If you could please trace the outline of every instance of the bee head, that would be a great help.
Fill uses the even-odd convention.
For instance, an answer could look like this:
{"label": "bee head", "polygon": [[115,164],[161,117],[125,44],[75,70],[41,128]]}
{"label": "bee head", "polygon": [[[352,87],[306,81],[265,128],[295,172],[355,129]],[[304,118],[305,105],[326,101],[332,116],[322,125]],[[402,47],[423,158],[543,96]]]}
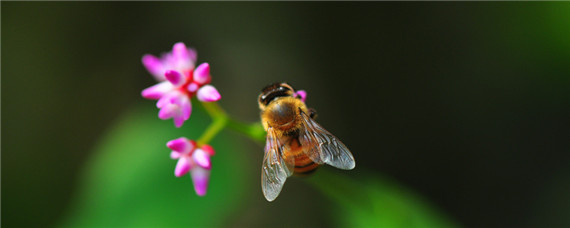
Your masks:
{"label": "bee head", "polygon": [[263,88],[260,95],[259,96],[258,100],[260,108],[263,109],[272,101],[276,98],[278,97],[293,96],[294,94],[294,90],[289,84],[285,83],[274,83]]}

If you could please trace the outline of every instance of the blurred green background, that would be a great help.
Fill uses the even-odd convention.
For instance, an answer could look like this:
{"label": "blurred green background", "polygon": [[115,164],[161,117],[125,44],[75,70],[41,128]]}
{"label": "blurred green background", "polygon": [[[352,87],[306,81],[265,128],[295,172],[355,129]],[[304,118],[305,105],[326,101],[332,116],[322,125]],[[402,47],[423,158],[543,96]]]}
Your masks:
{"label": "blurred green background", "polygon": [[[408,214],[419,215],[414,226],[521,227],[570,227],[570,2],[545,3],[399,3],[371,2],[349,3],[334,2],[290,3],[267,2],[1,2],[2,146],[2,225],[6,227],[211,226],[266,227],[272,225],[299,226],[413,226],[403,221]],[[308,105],[319,111],[319,122],[338,137],[353,151],[358,167],[351,172],[338,172],[325,167],[310,178],[290,178],[276,202],[266,203],[259,187],[262,147],[233,132],[225,132],[212,142],[217,149],[209,192],[205,198],[195,197],[189,178],[173,177],[174,161],[169,159],[165,141],[181,136],[197,137],[210,120],[198,108],[182,129],[175,129],[171,121],[158,120],[154,102],[142,99],[139,91],[155,83],[139,62],[144,53],[159,54],[180,41],[198,49],[198,62],[210,62],[214,84],[222,94],[221,104],[233,117],[252,122],[259,120],[256,96],[264,85],[282,80],[308,92]],[[328,180],[341,186],[339,192],[320,192],[319,187]],[[374,209],[358,208],[359,203],[370,201]],[[368,223],[371,218],[380,223]]]}

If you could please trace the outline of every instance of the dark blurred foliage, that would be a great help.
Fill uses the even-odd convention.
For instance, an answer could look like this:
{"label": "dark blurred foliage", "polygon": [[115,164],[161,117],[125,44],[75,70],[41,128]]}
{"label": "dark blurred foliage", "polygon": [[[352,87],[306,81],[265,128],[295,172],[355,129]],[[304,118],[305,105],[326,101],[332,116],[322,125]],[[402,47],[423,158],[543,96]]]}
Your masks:
{"label": "dark blurred foliage", "polygon": [[[60,221],[77,189],[78,179],[97,142],[120,115],[135,104],[154,105],[140,97],[140,90],[155,83],[139,62],[144,53],[158,54],[180,40],[198,49],[198,62],[210,62],[214,78],[213,83],[223,94],[222,104],[231,114],[248,121],[258,120],[256,97],[263,85],[284,80],[308,92],[308,105],[319,111],[319,122],[336,135],[353,151],[358,165],[351,175],[358,176],[362,167],[387,175],[420,193],[461,224],[471,227],[538,227],[569,226],[570,140],[570,3],[551,3],[373,3],[181,2],[160,3],[108,2],[2,2],[2,226],[11,227],[50,226]],[[228,225],[259,226],[299,219],[317,224],[331,224],[323,213],[314,215],[285,202],[273,206],[263,201],[259,190],[253,204],[227,220]],[[317,193],[293,179],[290,195],[309,199]],[[258,183],[260,157],[255,157],[245,170],[253,175],[251,183]],[[262,210],[274,214],[269,220],[259,215]],[[310,211],[324,210],[326,205],[312,205]],[[252,143],[251,150],[263,150]]]}

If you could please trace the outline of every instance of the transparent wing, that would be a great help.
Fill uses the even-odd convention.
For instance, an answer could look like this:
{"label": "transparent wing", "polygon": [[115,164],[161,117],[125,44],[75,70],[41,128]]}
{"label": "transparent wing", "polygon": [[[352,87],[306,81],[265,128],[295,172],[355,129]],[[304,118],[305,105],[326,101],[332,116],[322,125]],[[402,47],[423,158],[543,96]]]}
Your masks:
{"label": "transparent wing", "polygon": [[335,167],[341,169],[349,170],[355,168],[355,162],[353,156],[346,146],[337,138],[323,128],[305,113],[301,111],[302,120],[304,128],[300,132],[299,138],[302,145],[309,145],[307,150],[305,152],[313,161],[319,164],[327,164]]}
{"label": "transparent wing", "polygon": [[286,180],[286,178],[292,175],[293,171],[290,167],[292,163],[288,164],[282,155],[283,148],[280,141],[276,136],[274,131],[271,127],[267,129],[267,134],[265,150],[265,155],[263,160],[262,171],[262,190],[265,197],[268,201],[273,201],[279,194]]}

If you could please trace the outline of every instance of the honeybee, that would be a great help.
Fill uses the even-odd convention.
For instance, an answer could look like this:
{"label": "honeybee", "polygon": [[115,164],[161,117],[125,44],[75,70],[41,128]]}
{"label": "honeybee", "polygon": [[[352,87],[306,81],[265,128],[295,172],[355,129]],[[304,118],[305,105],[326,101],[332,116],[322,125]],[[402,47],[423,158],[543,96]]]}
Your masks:
{"label": "honeybee", "polygon": [[287,178],[293,174],[301,175],[312,173],[320,164],[327,164],[340,169],[349,170],[355,168],[355,161],[349,149],[338,139],[314,121],[316,113],[313,109],[309,109],[291,86],[286,83],[275,83],[264,88],[258,98],[259,106],[261,110],[261,119],[263,126],[267,133],[264,159],[262,167],[262,190],[265,197],[268,201],[274,201],[279,194]]}

